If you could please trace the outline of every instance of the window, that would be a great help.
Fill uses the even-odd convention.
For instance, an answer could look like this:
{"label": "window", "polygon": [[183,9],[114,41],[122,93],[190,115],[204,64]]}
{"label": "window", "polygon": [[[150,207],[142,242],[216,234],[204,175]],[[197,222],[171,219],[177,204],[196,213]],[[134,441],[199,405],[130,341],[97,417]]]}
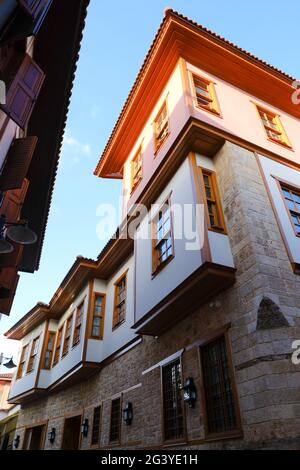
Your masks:
{"label": "window", "polygon": [[171,201],[167,200],[159,211],[157,216],[154,218],[152,226],[152,272],[155,273],[160,266],[164,265],[166,261],[167,261],[173,257],[173,239],[172,228],[171,211],[170,202]]}
{"label": "window", "polygon": [[94,409],[93,417],[92,434],[91,441],[91,445],[95,445],[99,444],[100,433],[100,429],[101,411],[101,407],[99,406],[95,408]]}
{"label": "window", "polygon": [[49,332],[48,330],[47,336],[45,353],[44,354],[43,368],[45,369],[49,369],[51,368],[51,364],[54,347],[54,343],[55,333],[53,332]]}
{"label": "window", "polygon": [[291,147],[290,143],[281,123],[279,116],[264,109],[257,107],[263,125],[265,129],[267,136],[271,141],[282,144],[286,146]]}
{"label": "window", "polygon": [[116,441],[120,441],[120,431],[121,419],[120,421],[121,413],[121,400],[122,399],[119,398],[112,400],[111,407],[111,412],[110,433],[110,441],[112,442]]}
{"label": "window", "polygon": [[115,284],[115,299],[113,319],[113,328],[125,321],[126,313],[126,305],[127,283],[127,277],[125,273]]}
{"label": "window", "polygon": [[200,348],[203,380],[205,400],[206,422],[207,434],[227,433],[236,430],[238,426],[238,414],[233,392],[231,372],[229,365],[225,336],[221,336],[205,345]]}
{"label": "window", "polygon": [[300,236],[300,189],[296,189],[289,187],[283,183],[280,183],[281,189],[290,218],[296,234],[298,236]]}
{"label": "window", "polygon": [[60,355],[61,343],[62,337],[63,325],[58,331],[57,333],[56,342],[54,357],[53,364],[54,365],[59,361]]}
{"label": "window", "polygon": [[155,150],[157,151],[167,137],[169,133],[169,123],[168,119],[167,106],[166,101],[157,116],[154,122],[155,144]]}
{"label": "window", "polygon": [[75,345],[79,343],[80,342],[81,332],[83,317],[84,306],[84,302],[83,302],[77,307],[76,314],[75,326],[73,340],[73,345]]}
{"label": "window", "polygon": [[36,358],[38,351],[39,341],[39,337],[38,337],[33,340],[31,350],[30,356],[27,369],[27,373],[28,373],[34,370],[36,359]]}
{"label": "window", "polygon": [[93,305],[92,320],[91,331],[90,336],[93,338],[102,339],[103,337],[104,323],[105,301],[105,295],[96,293],[94,295]]}
{"label": "window", "polygon": [[213,83],[208,81],[193,74],[192,79],[194,95],[196,106],[201,108],[212,112],[220,115],[220,110],[218,105],[217,98],[214,87]]}
{"label": "window", "polygon": [[17,379],[22,378],[25,372],[25,366],[27,359],[27,358],[29,346],[28,344],[24,346],[22,350],[20,361],[17,373]]}
{"label": "window", "polygon": [[140,148],[134,157],[131,162],[131,191],[133,191],[138,184],[142,178],[142,153],[141,148]]}
{"label": "window", "polygon": [[73,318],[74,314],[72,312],[72,314],[66,321],[66,328],[65,333],[63,346],[63,350],[62,354],[63,356],[67,354],[69,350],[71,337],[72,331],[73,322]]}
{"label": "window", "polygon": [[23,129],[25,129],[36,102],[45,77],[44,73],[28,54],[25,54],[24,59],[8,90],[6,100],[6,104],[1,106],[5,112]]}
{"label": "window", "polygon": [[182,398],[181,385],[181,370],[180,359],[168,364],[162,368],[163,405],[164,440],[169,440],[182,439],[184,436],[184,419]]}
{"label": "window", "polygon": [[205,197],[205,201],[208,223],[208,227],[213,230],[220,231],[225,231],[225,223],[222,210],[216,179],[215,172],[205,169],[199,168],[201,179],[203,186],[203,192]]}

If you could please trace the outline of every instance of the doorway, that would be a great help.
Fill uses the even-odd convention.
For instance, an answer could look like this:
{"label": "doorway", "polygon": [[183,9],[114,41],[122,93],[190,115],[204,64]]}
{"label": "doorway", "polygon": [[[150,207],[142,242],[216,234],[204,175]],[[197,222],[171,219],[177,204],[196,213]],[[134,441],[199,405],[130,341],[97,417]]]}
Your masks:
{"label": "doorway", "polygon": [[41,426],[36,426],[31,428],[27,428],[25,434],[23,449],[28,450],[39,450],[43,449],[44,443],[45,432],[46,428],[45,425],[39,425]]}
{"label": "doorway", "polygon": [[79,448],[80,437],[81,419],[81,415],[77,416],[65,419],[63,435],[62,448],[64,450],[75,450]]}

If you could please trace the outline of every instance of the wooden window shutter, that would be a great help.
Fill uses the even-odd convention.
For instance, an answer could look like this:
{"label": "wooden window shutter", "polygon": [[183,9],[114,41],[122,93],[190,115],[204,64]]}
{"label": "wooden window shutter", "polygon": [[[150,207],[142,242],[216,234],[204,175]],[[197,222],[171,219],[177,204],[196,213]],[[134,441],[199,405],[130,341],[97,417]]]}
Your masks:
{"label": "wooden window shutter", "polygon": [[0,190],[4,191],[21,188],[23,181],[26,176],[36,145],[38,138],[35,136],[27,136],[29,137],[14,139],[8,152],[5,165],[2,173],[0,176]]}
{"label": "wooden window shutter", "polygon": [[37,17],[43,7],[49,3],[49,1],[47,0],[18,0],[20,7],[34,19]]}
{"label": "wooden window shutter", "polygon": [[8,91],[6,99],[6,104],[2,107],[8,114],[20,127],[25,128],[33,109],[45,77],[44,73],[28,54],[25,54],[25,57],[14,80],[13,81]]}
{"label": "wooden window shutter", "polygon": [[24,178],[22,186],[20,189],[12,190],[7,191],[4,198],[2,205],[0,209],[0,215],[4,214],[9,222],[14,222],[19,219],[22,206],[29,185],[29,181]]}
{"label": "wooden window shutter", "polygon": [[5,254],[1,254],[0,259],[0,270],[1,268],[14,267],[19,266],[22,260],[24,246],[13,242],[10,239],[9,242],[14,246],[14,250],[10,253]]}
{"label": "wooden window shutter", "polygon": [[[9,315],[14,298],[15,293],[19,279],[19,276],[16,268],[8,268],[2,270],[0,274],[0,312],[4,314]],[[5,293],[6,290],[6,295]]]}

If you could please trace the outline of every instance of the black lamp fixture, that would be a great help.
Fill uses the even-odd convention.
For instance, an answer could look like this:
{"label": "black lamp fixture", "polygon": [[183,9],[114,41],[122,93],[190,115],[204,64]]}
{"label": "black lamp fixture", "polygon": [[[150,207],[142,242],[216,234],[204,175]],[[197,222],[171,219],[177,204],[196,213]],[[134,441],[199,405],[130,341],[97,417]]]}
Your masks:
{"label": "black lamp fixture", "polygon": [[51,431],[48,434],[48,439],[51,444],[53,444],[55,442],[56,432],[56,428],[52,427]]}
{"label": "black lamp fixture", "polygon": [[[5,357],[2,352],[0,355],[0,366],[3,364],[3,366],[9,369],[15,368],[16,366],[13,361],[13,357]],[[3,362],[3,360],[7,360],[9,362],[4,363]]]}
{"label": "black lamp fixture", "polygon": [[12,241],[19,244],[24,245],[28,245],[33,244],[37,241],[37,237],[36,233],[29,228],[26,220],[21,221],[12,223],[7,221],[6,217],[3,213],[0,217],[0,254],[4,254],[11,253],[15,247],[5,238],[8,238]]}
{"label": "black lamp fixture", "polygon": [[188,403],[188,404],[190,408],[194,408],[197,396],[196,389],[193,378],[192,377],[188,377],[185,382],[185,383],[182,388],[183,392],[183,396],[184,402]]}
{"label": "black lamp fixture", "polygon": [[81,432],[85,438],[88,434],[89,426],[88,418],[85,418],[81,426]]}
{"label": "black lamp fixture", "polygon": [[19,446],[20,440],[20,435],[16,435],[15,439],[14,440],[14,447],[16,450]]}
{"label": "black lamp fixture", "polygon": [[133,418],[133,407],[131,402],[127,402],[123,410],[123,418],[124,422],[128,425],[131,425]]}

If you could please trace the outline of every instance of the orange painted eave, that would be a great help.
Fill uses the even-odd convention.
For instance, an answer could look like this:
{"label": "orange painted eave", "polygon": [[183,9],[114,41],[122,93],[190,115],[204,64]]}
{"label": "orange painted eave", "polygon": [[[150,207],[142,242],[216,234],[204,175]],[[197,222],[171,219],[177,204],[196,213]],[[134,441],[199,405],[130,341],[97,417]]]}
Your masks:
{"label": "orange painted eave", "polygon": [[115,174],[121,173],[121,169],[138,137],[180,57],[197,66],[291,115],[300,118],[300,107],[293,104],[291,100],[291,96],[294,89],[292,85],[294,79],[283,72],[262,61],[251,54],[194,22],[171,10],[167,10],[166,15],[156,35],[131,91],[127,99],[94,173],[96,176],[108,178]]}

